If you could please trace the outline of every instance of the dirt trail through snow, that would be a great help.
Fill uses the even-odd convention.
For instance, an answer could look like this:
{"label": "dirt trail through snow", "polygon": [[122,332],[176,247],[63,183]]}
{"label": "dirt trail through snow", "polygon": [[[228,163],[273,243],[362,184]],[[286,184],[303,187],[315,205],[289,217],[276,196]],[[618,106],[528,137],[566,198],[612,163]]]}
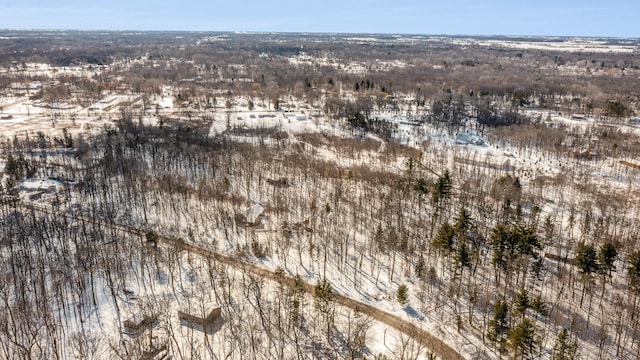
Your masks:
{"label": "dirt trail through snow", "polygon": [[[333,299],[336,303],[366,315],[399,331],[409,336],[422,344],[439,359],[465,359],[462,355],[445,343],[427,331],[408,321],[370,305],[358,301],[337,293],[332,293]],[[290,286],[294,286],[294,279],[288,276],[284,276],[234,257],[221,254],[211,249],[192,243],[187,243],[183,239],[159,235],[157,239],[160,243],[216,260],[227,265],[242,269],[257,276]],[[137,235],[145,242],[145,233],[137,228],[94,219],[85,216],[70,214],[45,205],[25,202],[21,202],[18,206],[33,210],[56,214]],[[304,282],[304,288],[306,292],[313,294],[314,285]]]}

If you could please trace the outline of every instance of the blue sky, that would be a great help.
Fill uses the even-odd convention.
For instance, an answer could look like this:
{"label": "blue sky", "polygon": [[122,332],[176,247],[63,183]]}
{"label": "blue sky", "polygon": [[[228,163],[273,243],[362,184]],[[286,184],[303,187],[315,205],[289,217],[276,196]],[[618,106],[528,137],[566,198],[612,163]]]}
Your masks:
{"label": "blue sky", "polygon": [[486,0],[399,0],[391,1],[369,0],[309,0],[289,1],[243,0],[180,1],[150,0],[68,0],[46,1],[24,0],[0,0],[0,28],[11,29],[140,30],[241,31],[326,32],[441,34],[498,35],[538,35],[640,37],[638,18],[640,14],[640,0],[607,1],[545,0],[528,1]]}

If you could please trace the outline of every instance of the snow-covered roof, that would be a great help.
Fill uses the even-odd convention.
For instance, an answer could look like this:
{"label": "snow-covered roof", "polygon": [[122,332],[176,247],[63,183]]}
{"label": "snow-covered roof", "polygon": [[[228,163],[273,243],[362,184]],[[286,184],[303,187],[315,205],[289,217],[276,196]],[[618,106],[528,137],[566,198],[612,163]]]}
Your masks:
{"label": "snow-covered roof", "polygon": [[244,214],[246,217],[246,221],[249,223],[255,223],[256,221],[259,217],[264,212],[264,208],[262,205],[258,204],[254,204],[254,205],[250,207],[246,210]]}

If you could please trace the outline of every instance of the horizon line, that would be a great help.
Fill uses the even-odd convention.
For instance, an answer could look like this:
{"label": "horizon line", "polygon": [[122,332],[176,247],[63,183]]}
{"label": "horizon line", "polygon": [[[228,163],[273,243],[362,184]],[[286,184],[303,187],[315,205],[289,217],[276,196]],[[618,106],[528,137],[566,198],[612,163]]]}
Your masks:
{"label": "horizon line", "polygon": [[455,34],[439,33],[379,32],[343,32],[339,31],[335,32],[329,31],[271,31],[249,30],[206,30],[146,29],[77,29],[69,28],[65,29],[61,28],[0,28],[0,32],[7,32],[11,31],[22,32],[87,32],[85,33],[106,32],[121,33],[128,32],[151,33],[229,33],[238,35],[247,34],[257,35],[264,34],[301,34],[324,35],[380,35],[423,36],[448,37],[487,37],[485,38],[496,37],[515,38],[519,37],[530,38],[580,38],[603,39],[613,39],[640,40],[640,37],[628,37],[597,35],[543,35],[521,34],[469,34],[459,33]]}

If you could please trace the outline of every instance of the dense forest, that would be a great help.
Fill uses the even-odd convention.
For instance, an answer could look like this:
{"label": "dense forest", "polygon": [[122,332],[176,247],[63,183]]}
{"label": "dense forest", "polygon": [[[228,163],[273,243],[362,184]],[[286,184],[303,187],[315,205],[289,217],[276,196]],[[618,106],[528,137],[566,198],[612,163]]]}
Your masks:
{"label": "dense forest", "polygon": [[[455,41],[415,37],[410,42],[382,36],[368,42],[351,36],[170,33],[16,33],[0,43],[0,93],[16,97],[15,82],[44,82],[30,99],[88,106],[111,93],[139,94],[141,101],[110,112],[111,124],[83,132],[72,127],[20,133],[4,140],[0,241],[0,357],[9,359],[40,358],[330,358],[420,359],[425,358],[636,358],[640,348],[640,270],[639,229],[640,134],[628,121],[638,111],[640,64],[637,54],[566,52],[456,45]],[[265,113],[305,109],[307,129],[292,120],[248,126],[233,118],[256,107]],[[209,329],[188,326],[174,317],[177,308],[208,312],[211,303],[219,304],[222,320]],[[33,63],[60,67],[91,66],[95,73],[85,76],[28,70]],[[146,107],[171,86],[176,109],[169,113]],[[394,340],[380,339],[379,321],[394,328]],[[82,113],[59,113],[60,123],[75,121]],[[146,319],[132,332],[125,321],[142,316]],[[385,352],[375,347],[382,342],[390,348]]]}

